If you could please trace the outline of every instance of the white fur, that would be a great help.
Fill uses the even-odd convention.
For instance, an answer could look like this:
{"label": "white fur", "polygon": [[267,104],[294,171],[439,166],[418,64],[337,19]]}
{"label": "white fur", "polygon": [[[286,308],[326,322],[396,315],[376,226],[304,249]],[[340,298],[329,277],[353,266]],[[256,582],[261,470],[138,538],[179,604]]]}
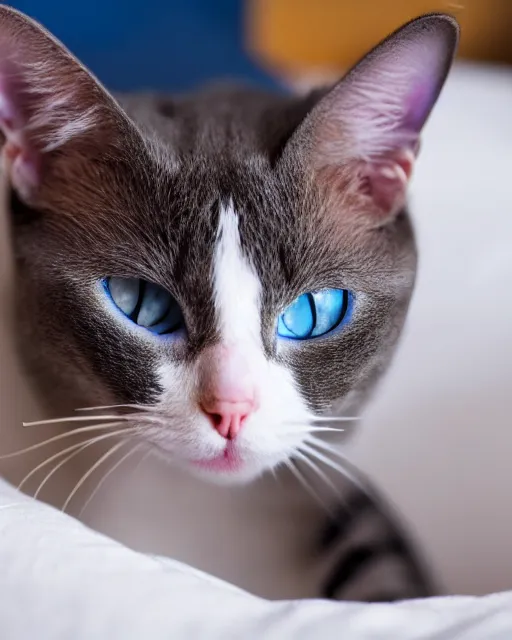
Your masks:
{"label": "white fur", "polygon": [[215,303],[221,335],[223,342],[236,345],[240,348],[261,350],[261,324],[260,303],[261,283],[254,270],[242,253],[238,225],[238,217],[231,201],[227,208],[223,208],[220,213],[218,234],[214,265],[214,281]]}
{"label": "white fur", "polygon": [[[250,365],[250,373],[256,387],[259,400],[259,409],[249,417],[236,441],[241,456],[245,463],[241,471],[224,475],[208,472],[209,480],[233,482],[250,480],[264,471],[288,460],[304,439],[308,413],[305,403],[297,390],[292,373],[285,367],[268,360],[264,352],[261,337],[260,280],[241,248],[237,214],[231,202],[227,208],[221,210],[213,270],[215,303],[221,342],[238,351]],[[183,365],[166,361],[160,368],[160,380],[164,390],[159,405],[160,410],[169,415],[169,425],[155,432],[151,438],[169,458],[190,467],[189,461],[221,454],[226,442],[213,428],[199,409],[197,402],[197,363]]]}

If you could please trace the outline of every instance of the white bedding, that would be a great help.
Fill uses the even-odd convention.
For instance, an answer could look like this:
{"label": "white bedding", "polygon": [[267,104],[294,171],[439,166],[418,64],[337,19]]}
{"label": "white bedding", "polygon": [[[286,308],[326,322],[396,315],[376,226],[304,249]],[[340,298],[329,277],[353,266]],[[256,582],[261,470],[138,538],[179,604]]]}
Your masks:
{"label": "white bedding", "polygon": [[[464,67],[456,70],[430,126],[414,186],[414,210],[422,256],[419,281],[406,336],[398,360],[355,445],[352,455],[378,482],[413,523],[427,555],[449,591],[479,593],[512,588],[512,512],[509,497],[511,482],[510,382],[512,378],[512,295],[512,198],[509,187],[512,150],[512,72],[504,70]],[[512,639],[512,591],[485,597],[455,597],[389,605],[358,605],[314,601],[272,602],[255,597],[177,562],[143,556],[91,531],[74,520],[22,495],[0,482],[0,640],[171,638],[308,638],[379,639]],[[18,393],[12,367],[5,366],[10,345],[0,339],[0,424],[5,428],[9,405]],[[8,418],[17,423],[29,413],[25,400],[18,400],[24,410]],[[116,486],[108,510],[116,522],[119,515],[111,507],[120,497]]]}
{"label": "white bedding", "polygon": [[444,598],[389,605],[348,604],[324,601],[271,602],[258,598],[180,563],[139,554],[89,530],[78,522],[49,507],[25,497],[0,481],[0,638],[7,640],[158,640],[162,639],[277,640],[318,640],[337,639],[378,640],[453,639],[504,640],[512,638],[512,592],[480,598]]}

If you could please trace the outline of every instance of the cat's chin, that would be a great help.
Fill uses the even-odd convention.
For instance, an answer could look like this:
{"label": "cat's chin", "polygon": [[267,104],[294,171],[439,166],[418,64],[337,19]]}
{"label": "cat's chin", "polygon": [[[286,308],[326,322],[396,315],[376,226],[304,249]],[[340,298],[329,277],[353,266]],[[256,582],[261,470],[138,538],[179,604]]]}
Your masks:
{"label": "cat's chin", "polygon": [[186,473],[211,484],[224,485],[244,485],[256,480],[268,471],[282,463],[284,456],[280,454],[269,456],[243,456],[238,452],[233,452],[232,448],[228,447],[216,456],[208,458],[199,458],[179,457],[162,447],[161,445],[152,447],[153,453],[167,464],[179,468]]}
{"label": "cat's chin", "polygon": [[247,484],[259,478],[269,467],[255,462],[239,461],[235,461],[222,457],[206,460],[183,461],[181,465],[189,473],[209,483],[225,486],[228,485],[242,485]]}
{"label": "cat's chin", "polygon": [[235,472],[225,472],[213,471],[199,468],[195,466],[189,465],[187,467],[188,472],[200,479],[211,484],[223,486],[245,485],[254,481],[262,475],[265,469],[257,469],[253,467],[248,467]]}
{"label": "cat's chin", "polygon": [[259,465],[244,463],[240,463],[236,465],[225,464],[221,464],[221,461],[214,460],[212,461],[206,460],[204,461],[189,461],[183,464],[189,473],[209,483],[226,486],[227,485],[240,485],[247,484],[255,480],[263,474],[266,469]]}
{"label": "cat's chin", "polygon": [[210,483],[222,485],[243,485],[255,480],[268,470],[280,462],[280,457],[266,457],[244,454],[237,446],[229,442],[221,452],[211,457],[204,457],[181,459],[178,463],[181,467],[186,469],[189,473]]}

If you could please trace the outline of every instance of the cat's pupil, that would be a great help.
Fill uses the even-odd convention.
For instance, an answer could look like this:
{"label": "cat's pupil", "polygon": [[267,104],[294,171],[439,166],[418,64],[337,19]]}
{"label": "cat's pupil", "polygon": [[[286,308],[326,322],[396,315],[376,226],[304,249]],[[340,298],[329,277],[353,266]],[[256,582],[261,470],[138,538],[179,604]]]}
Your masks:
{"label": "cat's pupil", "polygon": [[153,333],[160,335],[172,333],[184,327],[184,322],[182,313],[178,303],[168,291],[158,285],[136,278],[109,277],[104,282],[104,287],[115,306],[128,318],[136,324],[149,330]]}
{"label": "cat's pupil", "polygon": [[119,309],[127,316],[131,316],[135,310],[139,299],[140,280],[133,278],[128,279],[124,278],[110,278],[108,281],[108,287],[113,300]]}
{"label": "cat's pupil", "polygon": [[288,330],[298,336],[305,336],[310,335],[315,325],[315,306],[311,294],[304,294],[299,297],[287,309],[282,316],[284,324]]}
{"label": "cat's pupil", "polygon": [[172,304],[172,298],[164,289],[151,283],[146,283],[137,318],[137,324],[146,327],[150,327],[164,320],[169,308]]}

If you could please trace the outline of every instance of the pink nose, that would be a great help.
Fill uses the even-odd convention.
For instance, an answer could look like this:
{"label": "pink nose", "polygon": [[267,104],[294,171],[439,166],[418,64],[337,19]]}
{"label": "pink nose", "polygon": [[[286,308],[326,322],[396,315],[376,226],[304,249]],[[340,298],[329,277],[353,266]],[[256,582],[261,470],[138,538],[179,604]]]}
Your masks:
{"label": "pink nose", "polygon": [[213,399],[202,403],[201,407],[210,420],[213,426],[220,435],[228,440],[232,440],[237,436],[246,420],[255,409],[255,405],[254,401],[233,401]]}

